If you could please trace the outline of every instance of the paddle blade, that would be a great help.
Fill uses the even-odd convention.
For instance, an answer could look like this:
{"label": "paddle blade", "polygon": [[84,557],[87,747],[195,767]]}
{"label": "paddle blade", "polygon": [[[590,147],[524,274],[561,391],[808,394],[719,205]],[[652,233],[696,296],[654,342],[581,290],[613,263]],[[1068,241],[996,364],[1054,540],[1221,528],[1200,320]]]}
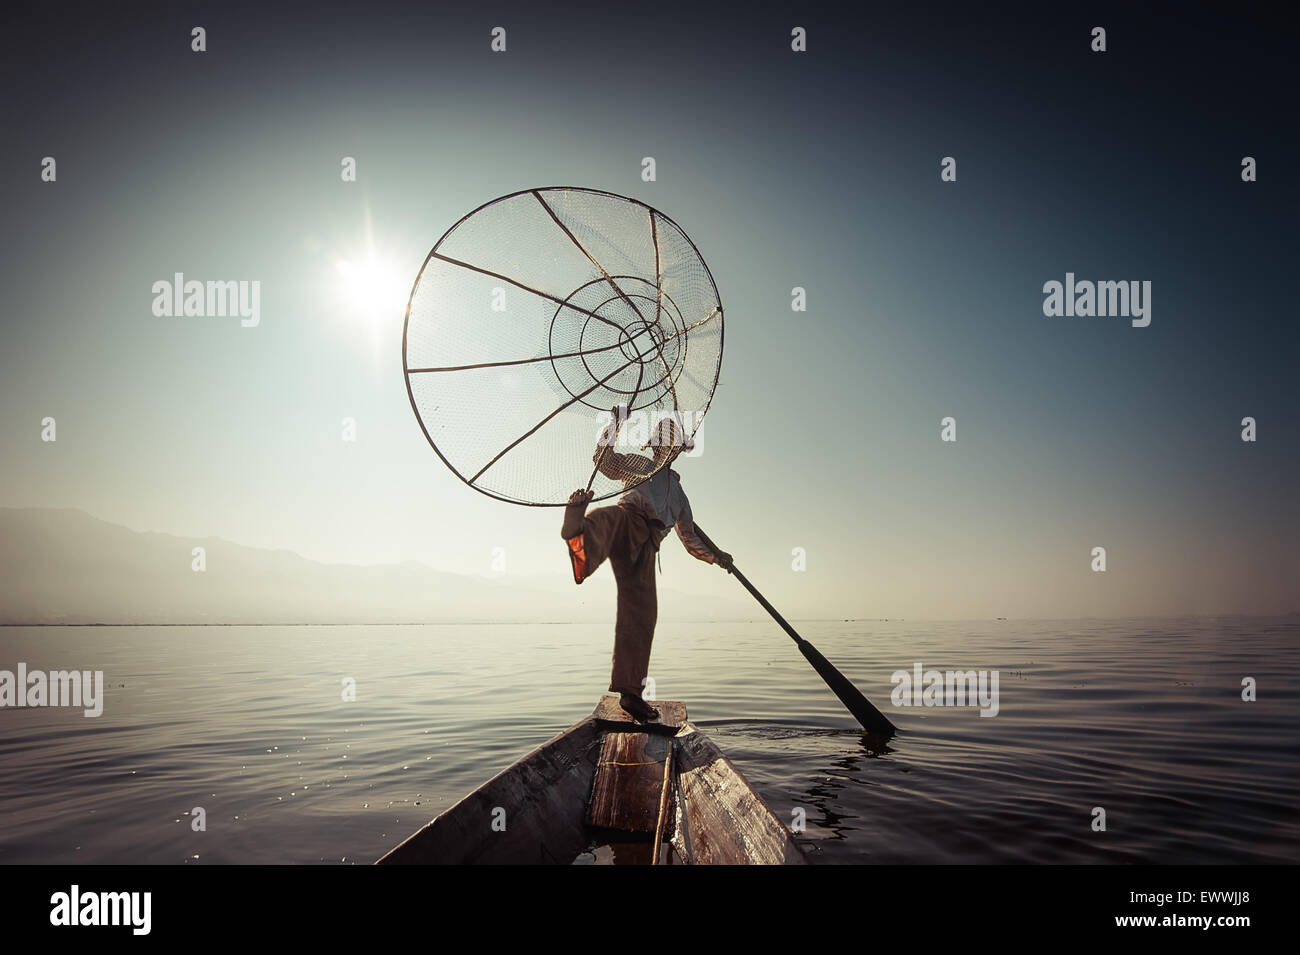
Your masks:
{"label": "paddle blade", "polygon": [[807,640],[799,639],[798,645],[801,652],[845,706],[854,716],[868,733],[887,738],[895,734],[896,728],[884,715]]}

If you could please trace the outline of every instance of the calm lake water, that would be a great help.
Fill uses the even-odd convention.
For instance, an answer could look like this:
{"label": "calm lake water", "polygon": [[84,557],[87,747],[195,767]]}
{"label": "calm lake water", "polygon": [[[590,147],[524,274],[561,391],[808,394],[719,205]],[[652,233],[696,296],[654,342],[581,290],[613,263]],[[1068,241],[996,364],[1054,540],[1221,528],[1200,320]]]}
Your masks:
{"label": "calm lake water", "polygon": [[[848,714],[772,622],[661,624],[652,664],[659,699],[678,699],[786,821],[801,807],[808,825],[800,840],[816,863],[1300,862],[1300,619],[1294,618],[926,623],[858,621],[794,623],[901,728],[886,753],[871,753]],[[95,720],[63,709],[0,709],[0,863],[368,863],[527,751],[588,714],[608,683],[610,625],[527,626],[0,628],[0,669],[101,669],[106,675],[104,714]],[[927,668],[999,670],[1000,713],[988,719],[971,707],[893,708],[889,674],[918,662]],[[1258,682],[1258,702],[1241,701],[1241,681],[1249,675]],[[207,832],[191,831],[189,809],[206,808]],[[1107,831],[1092,831],[1093,807],[1105,808]],[[356,679],[356,702],[342,701],[342,679]]]}

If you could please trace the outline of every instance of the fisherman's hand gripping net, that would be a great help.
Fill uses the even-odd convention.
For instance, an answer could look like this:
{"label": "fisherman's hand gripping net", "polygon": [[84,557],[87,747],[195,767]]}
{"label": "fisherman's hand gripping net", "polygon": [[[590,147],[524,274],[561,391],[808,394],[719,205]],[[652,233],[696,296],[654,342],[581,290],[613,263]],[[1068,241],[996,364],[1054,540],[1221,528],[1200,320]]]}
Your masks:
{"label": "fisherman's hand gripping net", "polygon": [[[723,310],[712,276],[693,243],[670,218],[638,201],[606,192],[576,188],[544,188],[507,195],[478,208],[456,223],[434,246],[417,277],[408,306],[403,338],[404,373],[411,403],[427,439],[448,467],[470,486],[497,499],[528,505],[563,505],[575,487],[590,487],[597,500],[617,494],[660,469],[667,459],[640,450],[664,417],[675,416],[688,436],[697,431],[717,383],[723,347]],[[644,455],[647,474],[617,481],[598,471],[593,457],[612,406],[627,406],[629,416],[614,452]]]}

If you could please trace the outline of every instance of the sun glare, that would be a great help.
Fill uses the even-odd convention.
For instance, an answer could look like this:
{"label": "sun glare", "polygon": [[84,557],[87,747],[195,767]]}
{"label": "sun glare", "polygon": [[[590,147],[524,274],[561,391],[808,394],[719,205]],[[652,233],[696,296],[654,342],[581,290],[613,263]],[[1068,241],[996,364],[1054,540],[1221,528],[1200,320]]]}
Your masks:
{"label": "sun glare", "polygon": [[359,261],[339,260],[335,263],[348,309],[358,318],[369,324],[400,320],[408,291],[406,281],[386,262],[373,254]]}

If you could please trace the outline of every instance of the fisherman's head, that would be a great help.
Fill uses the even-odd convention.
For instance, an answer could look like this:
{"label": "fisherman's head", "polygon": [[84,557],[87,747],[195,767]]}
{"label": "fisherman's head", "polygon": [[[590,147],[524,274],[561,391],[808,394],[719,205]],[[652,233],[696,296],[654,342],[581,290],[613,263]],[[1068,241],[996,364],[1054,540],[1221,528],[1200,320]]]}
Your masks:
{"label": "fisherman's head", "polygon": [[681,423],[675,416],[666,416],[658,422],[651,432],[649,440],[643,445],[643,449],[651,449],[657,464],[661,465],[672,462],[681,452],[694,450],[694,442]]}

